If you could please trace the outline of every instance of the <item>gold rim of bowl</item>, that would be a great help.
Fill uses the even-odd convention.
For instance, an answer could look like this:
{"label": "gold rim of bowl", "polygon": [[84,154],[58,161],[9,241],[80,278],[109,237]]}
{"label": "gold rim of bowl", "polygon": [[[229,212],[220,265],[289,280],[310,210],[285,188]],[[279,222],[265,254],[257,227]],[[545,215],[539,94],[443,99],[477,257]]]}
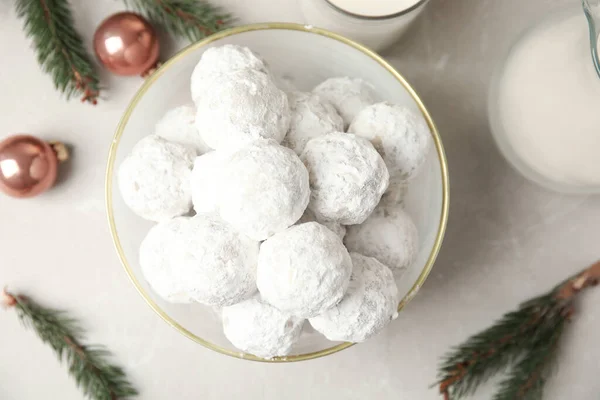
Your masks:
{"label": "gold rim of bowl", "polygon": [[342,36],[326,30],[305,25],[290,23],[261,23],[236,27],[217,33],[187,47],[182,50],[165,63],[145,81],[130,103],[119,123],[110,148],[106,173],[105,191],[108,220],[115,249],[126,272],[134,286],[152,309],[166,322],[186,337],[214,351],[237,358],[255,361],[268,362],[292,362],[312,359],[332,354],[352,346],[355,343],[342,343],[320,351],[271,359],[265,359],[249,354],[228,349],[212,343],[192,333],[168,315],[149,295],[135,276],[125,255],[117,231],[114,216],[112,200],[112,187],[114,166],[117,149],[125,127],[133,110],[147,91],[162,74],[181,59],[197,49],[220,39],[249,31],[279,29],[305,32],[324,36],[338,41],[355,48],[376,61],[398,80],[402,84],[412,97],[425,117],[431,130],[441,170],[442,182],[442,207],[438,230],[432,250],[422,271],[410,290],[399,303],[398,312],[414,297],[423,284],[430,272],[440,249],[447,224],[449,197],[449,183],[447,163],[442,143],[437,129],[426,108],[413,89],[401,75],[379,55],[365,47],[353,41]]}

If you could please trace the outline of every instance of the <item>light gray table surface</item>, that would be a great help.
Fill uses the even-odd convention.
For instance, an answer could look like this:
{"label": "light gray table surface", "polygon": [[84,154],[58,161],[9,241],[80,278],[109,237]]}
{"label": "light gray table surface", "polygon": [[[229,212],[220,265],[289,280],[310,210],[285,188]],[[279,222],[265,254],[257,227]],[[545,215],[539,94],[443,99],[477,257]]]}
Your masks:
{"label": "light gray table surface", "polygon": [[[569,196],[552,193],[528,183],[505,163],[492,141],[487,123],[486,98],[491,73],[512,42],[538,15],[568,4],[576,5],[577,0],[432,0],[425,14],[398,44],[384,54],[416,88],[439,126],[449,160],[451,187],[450,219],[443,248],[427,283],[390,328],[374,339],[334,355],[312,361],[282,365],[246,362],[217,354],[185,338],[161,321],[139,296],[126,277],[113,250],[104,210],[104,173],[107,151],[118,120],[142,79],[122,78],[101,72],[108,89],[105,100],[95,107],[60,100],[49,78],[41,73],[9,0],[0,2],[0,138],[13,133],[28,132],[50,139],[59,139],[74,145],[74,156],[58,187],[44,196],[25,201],[0,196],[0,285],[32,294],[45,304],[71,310],[89,329],[89,341],[107,344],[141,391],[140,399],[390,399],[423,400],[440,398],[432,384],[440,355],[522,301],[541,292],[598,258],[599,197]],[[22,329],[13,312],[0,310],[0,400],[77,399],[83,398],[54,356],[33,334]],[[600,348],[598,344],[600,289],[586,293],[562,346],[559,367],[547,390],[547,399],[597,399],[600,394]],[[239,16],[240,22],[285,21],[303,22],[296,0],[214,0]],[[89,43],[95,27],[108,15],[123,8],[117,0],[73,1],[78,27]],[[491,384],[473,398],[489,399]],[[182,44],[167,43],[163,58]]]}

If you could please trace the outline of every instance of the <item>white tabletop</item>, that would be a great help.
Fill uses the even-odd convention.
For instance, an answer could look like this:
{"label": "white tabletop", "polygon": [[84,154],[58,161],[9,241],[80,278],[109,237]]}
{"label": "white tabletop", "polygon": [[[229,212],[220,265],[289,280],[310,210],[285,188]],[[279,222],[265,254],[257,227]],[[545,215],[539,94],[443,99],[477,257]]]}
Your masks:
{"label": "white tabletop", "polygon": [[[432,385],[435,380],[437,361],[450,345],[458,343],[522,301],[541,292],[598,258],[597,228],[600,224],[600,200],[596,197],[572,197],[548,192],[525,181],[506,164],[493,144],[486,119],[486,97],[490,74],[513,39],[540,13],[578,0],[432,0],[424,16],[386,56],[413,84],[429,108],[440,129],[448,155],[451,180],[450,222],[442,251],[426,285],[391,327],[374,339],[334,355],[307,362],[271,365],[234,359],[213,352],[181,336],[156,316],[129,282],[113,250],[104,210],[104,172],[108,148],[118,120],[142,79],[120,78],[101,72],[107,86],[106,97],[97,107],[60,100],[49,78],[41,73],[10,2],[0,2],[0,137],[25,132],[73,144],[74,157],[60,184],[51,192],[31,200],[15,200],[0,195],[0,284],[32,295],[44,304],[71,310],[89,330],[89,341],[108,345],[141,392],[140,399],[408,399],[440,399]],[[19,325],[14,313],[0,310],[0,400],[79,399],[83,398],[50,350]],[[600,396],[600,351],[597,345],[599,288],[585,295],[562,347],[559,370],[548,386],[547,399],[591,399]],[[295,0],[214,0],[239,16],[240,23],[264,21],[303,21]],[[73,1],[78,26],[89,43],[99,21],[122,7],[120,1]],[[473,398],[488,399],[493,388],[489,387]],[[168,40],[163,58],[179,46]]]}

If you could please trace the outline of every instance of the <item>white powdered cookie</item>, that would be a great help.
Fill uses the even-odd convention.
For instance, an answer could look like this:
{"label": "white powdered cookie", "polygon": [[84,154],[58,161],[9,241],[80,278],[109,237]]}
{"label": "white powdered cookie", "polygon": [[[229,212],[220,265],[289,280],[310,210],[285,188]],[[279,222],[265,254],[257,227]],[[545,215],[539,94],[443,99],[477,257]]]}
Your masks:
{"label": "white powdered cookie", "polygon": [[362,342],[379,333],[393,319],[397,317],[398,298],[398,292],[392,272],[384,265],[373,258],[363,256],[356,253],[350,253],[353,264],[353,271],[348,290],[340,302],[334,307],[315,317],[310,319],[311,325],[318,331],[325,335],[330,341]]}
{"label": "white powdered cookie", "polygon": [[344,241],[349,251],[356,252],[376,259],[391,269],[395,275],[401,275],[412,263],[418,254],[419,246],[418,231],[412,220],[400,204],[387,206],[381,204],[366,221],[359,225],[354,225],[347,228],[347,234]]}
{"label": "white powdered cookie", "polygon": [[339,77],[334,77],[326,80],[313,89],[313,91],[332,103],[344,120],[345,127],[346,129],[358,113],[364,108],[377,102],[377,96],[373,86],[369,83],[359,78]]}
{"label": "white powdered cookie", "polygon": [[222,150],[239,148],[257,139],[273,139],[280,144],[288,130],[291,116],[287,96],[284,92],[277,88],[268,75],[262,72],[250,69],[246,69],[227,74],[217,75],[212,81],[210,88],[196,101],[197,109],[195,124],[203,139],[207,145],[216,150]]}
{"label": "white powdered cookie", "polygon": [[192,99],[196,102],[203,96],[211,85],[214,78],[221,75],[248,69],[257,71],[269,74],[268,68],[264,60],[250,49],[246,47],[231,44],[227,44],[222,46],[208,48],[202,55],[192,74],[190,84]]}
{"label": "white powdered cookie", "polygon": [[129,208],[140,217],[154,221],[162,221],[185,214],[191,210],[191,194],[190,179],[193,160],[196,156],[196,151],[192,148],[168,141],[155,135],[151,135],[140,140],[121,164],[118,170],[118,184],[122,197]]}
{"label": "white powdered cookie", "polygon": [[224,334],[233,345],[243,351],[267,359],[290,354],[293,345],[299,338],[305,320],[281,311],[261,300],[259,295],[243,302],[223,308],[222,314]]}
{"label": "white powdered cookie", "polygon": [[426,160],[432,141],[430,130],[424,118],[420,115],[403,106],[397,105],[387,102],[382,102],[368,107],[359,112],[351,124],[348,131],[371,141],[384,160],[389,171],[391,182],[406,181],[414,177]]}
{"label": "white powdered cookie", "polygon": [[259,244],[245,236],[238,233],[230,226],[216,216],[205,214],[199,214],[193,217],[181,217],[157,224],[149,231],[140,248],[140,263],[143,274],[154,291],[165,300],[173,302],[197,302],[211,306],[220,307],[235,304],[251,297],[256,291],[256,272]]}
{"label": "white powdered cookie", "polygon": [[383,160],[369,141],[351,134],[341,133],[333,133],[310,140],[307,144],[301,158],[309,172],[311,192],[311,199],[309,206],[319,220],[337,222],[345,225],[360,224],[368,217],[378,204],[389,183],[389,177],[387,169]]}
{"label": "white powdered cookie", "polygon": [[288,96],[291,112],[291,121],[289,131],[281,144],[292,149],[300,156],[306,144],[310,139],[334,132],[343,131],[344,125],[342,118],[331,104],[316,93],[292,92]]}
{"label": "white powdered cookie", "polygon": [[342,242],[336,234],[322,225],[314,222],[294,226],[275,235],[262,243],[259,255],[257,278],[257,285],[263,299],[280,310],[304,318],[315,316],[334,306],[342,297],[346,290],[352,269],[351,259]]}
{"label": "white powdered cookie", "polygon": [[283,230],[292,225],[301,217],[307,206],[310,195],[307,170],[294,152],[272,141],[258,140],[232,154],[228,159],[222,171],[219,191],[221,216],[239,231],[258,241],[266,239],[272,235]]}
{"label": "white powdered cookie", "polygon": [[183,105],[169,110],[159,121],[155,127],[155,134],[169,141],[181,144],[195,149],[199,155],[209,152],[211,149],[206,145],[194,124],[195,120],[196,110],[193,105]]}

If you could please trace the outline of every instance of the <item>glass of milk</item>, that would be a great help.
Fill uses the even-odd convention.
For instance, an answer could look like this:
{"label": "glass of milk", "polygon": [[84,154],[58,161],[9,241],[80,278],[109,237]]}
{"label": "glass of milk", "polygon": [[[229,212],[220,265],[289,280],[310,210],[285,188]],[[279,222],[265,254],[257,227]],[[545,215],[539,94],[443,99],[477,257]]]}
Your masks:
{"label": "glass of milk", "polygon": [[550,189],[565,193],[600,193],[600,69],[598,58],[598,34],[596,17],[600,14],[600,0],[582,0],[587,13],[582,12],[581,8],[567,10],[548,16],[527,31],[514,45],[504,63],[498,70],[492,82],[488,106],[491,129],[495,140],[506,159],[523,175],[532,181]]}
{"label": "glass of milk", "polygon": [[341,34],[367,46],[376,51],[386,48],[399,38],[416,18],[422,13],[429,0],[299,0],[307,24],[326,29]]}

